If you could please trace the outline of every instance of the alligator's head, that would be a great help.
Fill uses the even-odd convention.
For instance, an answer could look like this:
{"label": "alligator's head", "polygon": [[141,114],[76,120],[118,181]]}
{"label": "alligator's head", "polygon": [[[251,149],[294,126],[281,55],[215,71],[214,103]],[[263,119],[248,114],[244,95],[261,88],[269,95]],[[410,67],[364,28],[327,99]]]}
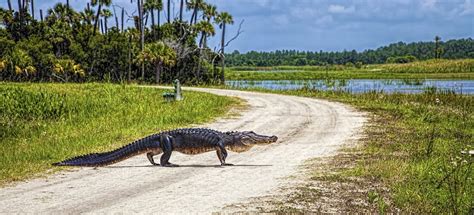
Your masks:
{"label": "alligator's head", "polygon": [[278,138],[275,136],[268,136],[256,134],[255,132],[251,131],[244,131],[240,132],[228,132],[229,135],[233,136],[233,140],[238,143],[246,146],[261,145],[269,144],[277,141]]}

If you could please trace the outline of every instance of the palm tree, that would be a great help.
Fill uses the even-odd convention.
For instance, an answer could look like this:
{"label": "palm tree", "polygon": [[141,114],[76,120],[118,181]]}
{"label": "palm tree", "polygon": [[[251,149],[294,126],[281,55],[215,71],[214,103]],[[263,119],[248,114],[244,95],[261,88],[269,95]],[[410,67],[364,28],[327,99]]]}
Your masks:
{"label": "palm tree", "polygon": [[[144,5],[144,10],[147,12],[151,13],[152,24],[152,28],[155,24],[154,10],[158,10],[158,15],[160,10],[161,11],[163,7],[162,0],[146,0],[145,4]],[[159,16],[158,19],[159,21]],[[159,23],[158,24],[159,26]]]}
{"label": "palm tree", "polygon": [[161,73],[163,66],[172,66],[176,64],[176,52],[171,48],[159,40],[158,42],[146,44],[143,51],[141,51],[137,57],[138,62],[143,63],[147,63],[152,64],[155,68],[155,75],[156,81],[155,79],[156,84],[160,84],[160,79]]}
{"label": "palm tree", "polygon": [[180,0],[180,10],[179,21],[182,22],[183,20],[183,12],[184,4],[184,0]]}
{"label": "palm tree", "polygon": [[171,10],[170,9],[171,5],[171,1],[169,0],[167,2],[167,16],[168,14],[167,20],[169,24],[171,21]]}
{"label": "palm tree", "polygon": [[[67,83],[69,79],[69,75],[75,75],[78,77],[83,77],[87,74],[85,74],[85,70],[83,70],[81,65],[76,63],[73,59],[58,59],[54,61],[53,70],[53,75],[61,79]],[[65,76],[63,80],[61,76]]]}
{"label": "palm tree", "polygon": [[110,6],[112,2],[112,0],[91,0],[92,7],[98,5],[98,8],[94,25],[94,36],[96,33],[96,31],[98,27],[99,19],[100,12],[102,11],[102,7],[103,5],[108,6]]}
{"label": "palm tree", "polygon": [[221,14],[220,12],[216,18],[216,22],[220,25],[218,26],[222,29],[221,48],[220,52],[222,59],[222,64],[221,79],[221,83],[224,83],[225,79],[225,73],[224,75],[225,65],[225,58],[224,54],[225,42],[225,36],[226,24],[233,24],[233,18],[230,14],[226,12],[222,12]]}
{"label": "palm tree", "polygon": [[201,31],[202,34],[201,37],[199,44],[200,49],[199,50],[199,58],[198,67],[196,73],[197,80],[200,81],[201,79],[201,61],[202,51],[207,45],[206,46],[207,37],[210,36],[215,35],[215,30],[213,26],[210,22],[205,21],[201,21],[195,25],[194,24],[194,28],[198,31]]}
{"label": "palm tree", "polygon": [[56,21],[68,22],[68,10],[67,6],[61,3],[57,3],[53,8],[48,9],[48,15],[47,20],[49,20],[53,23]]}
{"label": "palm tree", "polygon": [[7,0],[8,4],[8,7],[10,11],[13,11],[12,4],[11,5],[11,0]]}
{"label": "palm tree", "polygon": [[217,7],[214,5],[208,4],[204,4],[204,11],[203,16],[209,23],[213,17],[214,18],[218,14],[217,11]]}
{"label": "palm tree", "polygon": [[103,9],[100,14],[103,18],[104,16],[104,22],[105,32],[106,34],[108,30],[107,21],[108,23],[107,19],[112,16],[112,12],[108,9]]}
{"label": "palm tree", "polygon": [[203,0],[189,0],[191,1],[187,2],[187,9],[189,10],[193,10],[192,17],[191,15],[190,25],[194,24],[192,23],[196,24],[197,22],[198,13],[199,9],[203,9],[205,4]]}
{"label": "palm tree", "polygon": [[436,59],[440,59],[443,51],[441,47],[440,48],[441,37],[437,36],[435,36],[435,57]]}
{"label": "palm tree", "polygon": [[6,56],[7,60],[4,62],[10,62],[12,67],[17,75],[25,74],[27,75],[36,73],[36,69],[33,65],[33,60],[27,53],[27,52],[21,49],[14,49],[12,53],[10,55]]}
{"label": "palm tree", "polygon": [[93,21],[95,17],[94,14],[95,14],[94,10],[89,7],[85,8],[83,12],[80,13],[81,16],[84,22],[85,21],[89,26],[92,22],[92,19]]}
{"label": "palm tree", "polygon": [[34,16],[35,18],[34,13],[34,0],[31,0],[31,15],[34,21]]}
{"label": "palm tree", "polygon": [[[218,15],[216,6],[209,4],[205,4],[203,5],[204,7],[203,20],[206,20],[212,28],[212,30],[210,30],[208,26],[205,30],[207,30],[206,32],[202,31],[202,36],[200,42],[200,47],[206,47],[207,45],[207,37],[210,36],[214,36],[215,32],[214,28],[213,27],[210,23],[211,23],[211,19],[215,18]],[[212,34],[208,34],[212,32]]]}
{"label": "palm tree", "polygon": [[207,41],[207,37],[216,35],[215,34],[215,30],[214,27],[210,22],[206,21],[201,21],[194,26],[196,30],[201,32],[201,38],[199,42],[199,46],[200,48],[204,48],[207,46],[206,41]]}

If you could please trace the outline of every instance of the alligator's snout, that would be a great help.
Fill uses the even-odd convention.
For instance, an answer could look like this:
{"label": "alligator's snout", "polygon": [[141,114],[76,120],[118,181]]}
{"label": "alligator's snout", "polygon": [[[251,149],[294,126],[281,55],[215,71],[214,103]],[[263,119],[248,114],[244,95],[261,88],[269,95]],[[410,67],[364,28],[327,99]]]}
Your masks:
{"label": "alligator's snout", "polygon": [[266,137],[261,140],[263,141],[260,141],[260,144],[270,144],[275,142],[279,139],[278,138],[277,136],[266,136]]}
{"label": "alligator's snout", "polygon": [[270,142],[276,142],[278,139],[278,137],[276,136],[271,136],[270,138]]}

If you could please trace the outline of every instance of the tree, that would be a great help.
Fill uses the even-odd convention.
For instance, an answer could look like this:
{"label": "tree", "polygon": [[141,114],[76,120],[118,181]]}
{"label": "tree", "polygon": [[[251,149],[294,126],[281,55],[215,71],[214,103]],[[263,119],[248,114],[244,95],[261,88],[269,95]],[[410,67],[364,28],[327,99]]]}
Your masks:
{"label": "tree", "polygon": [[104,16],[104,21],[105,33],[107,33],[108,29],[107,23],[108,23],[107,19],[112,16],[112,12],[108,9],[103,9],[100,14],[103,18]]}
{"label": "tree", "polygon": [[203,8],[204,8],[204,4],[205,4],[203,0],[189,0],[191,1],[187,2],[187,9],[189,10],[193,10],[193,12],[191,16],[190,24],[192,25],[197,23],[198,13],[199,10]]}
{"label": "tree", "polygon": [[221,44],[221,48],[220,53],[222,56],[221,65],[222,63],[221,79],[221,83],[224,83],[225,81],[225,54],[224,50],[225,46],[225,36],[226,24],[233,24],[233,18],[230,14],[226,12],[221,12],[223,13],[219,13],[216,18],[216,22],[220,25],[219,26],[222,30]]}
{"label": "tree", "polygon": [[[199,58],[202,59],[202,52],[204,48],[206,48],[207,44],[206,46],[207,37],[215,34],[215,30],[211,23],[210,23],[206,21],[201,21],[195,25],[194,24],[194,28],[202,33],[201,38],[199,44]],[[198,64],[198,68],[196,73],[196,77],[198,81],[201,81],[201,60],[199,60]]]}
{"label": "tree", "polygon": [[183,12],[184,4],[184,0],[180,0],[180,6],[179,21],[182,22],[183,20]]}
{"label": "tree", "polygon": [[33,59],[29,56],[27,52],[21,49],[17,48],[15,48],[9,55],[5,56],[6,59],[2,61],[3,65],[4,68],[9,67],[6,65],[9,65],[10,69],[17,75],[17,77],[23,74],[27,76],[35,74],[37,71],[35,67],[33,65]]}
{"label": "tree", "polygon": [[141,51],[137,57],[138,63],[148,63],[154,66],[155,70],[155,83],[158,84],[160,83],[160,79],[161,73],[163,66],[172,66],[176,64],[176,52],[171,48],[159,40],[158,42],[146,44],[143,51]]}
{"label": "tree", "polygon": [[208,45],[206,45],[207,37],[216,35],[215,34],[215,30],[214,27],[210,22],[206,21],[201,21],[195,25],[194,28],[197,30],[195,31],[201,32],[201,38],[199,42],[199,46],[200,48],[204,48]]}
{"label": "tree", "polygon": [[90,25],[94,19],[95,18],[94,14],[95,14],[94,10],[89,7],[87,7],[83,10],[85,11],[80,12],[80,14],[82,18],[82,20],[86,23]]}
{"label": "tree", "polygon": [[[162,0],[146,0],[145,4],[144,5],[144,9],[145,11],[150,13],[151,14],[152,24],[152,28],[155,24],[154,10],[158,10],[158,17],[163,7]],[[159,22],[158,20],[158,24],[159,26]],[[159,16],[158,19],[159,21]]]}
{"label": "tree", "polygon": [[86,74],[81,65],[76,63],[74,60],[68,59],[57,59],[54,64],[53,67],[53,76],[62,80],[66,82],[68,82],[71,75],[77,79],[80,78],[84,77]]}
{"label": "tree", "polygon": [[48,9],[48,16],[46,20],[47,25],[44,30],[44,33],[50,41],[54,48],[56,56],[59,57],[63,55],[67,51],[70,44],[73,39],[72,29],[69,23],[68,9],[65,4],[57,3],[53,9]]}
{"label": "tree", "polygon": [[435,36],[435,59],[440,59],[443,52],[443,51],[440,45],[441,39],[439,36]]}
{"label": "tree", "polygon": [[206,47],[207,47],[207,37],[210,36],[214,36],[215,34],[214,28],[211,23],[211,19],[215,18],[217,15],[217,7],[213,5],[207,4],[205,4],[204,7],[204,11],[203,16],[204,20],[206,20],[208,24],[206,24],[203,26],[200,27],[204,29],[202,32],[202,35],[199,46],[203,48]]}
{"label": "tree", "polygon": [[94,34],[95,36],[98,27],[100,12],[102,11],[102,7],[103,5],[108,6],[110,6],[112,2],[112,0],[91,0],[92,7],[98,5],[98,8],[95,20],[94,27]]}
{"label": "tree", "polygon": [[171,12],[170,7],[171,9],[171,1],[169,0],[167,2],[167,19],[168,23],[171,23]]}

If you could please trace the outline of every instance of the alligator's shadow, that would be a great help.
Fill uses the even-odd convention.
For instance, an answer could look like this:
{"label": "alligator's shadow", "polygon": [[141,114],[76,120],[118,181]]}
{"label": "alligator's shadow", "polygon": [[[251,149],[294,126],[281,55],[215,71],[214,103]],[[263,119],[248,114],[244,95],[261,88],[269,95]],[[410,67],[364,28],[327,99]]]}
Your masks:
{"label": "alligator's shadow", "polygon": [[[264,165],[248,164],[235,164],[230,166],[212,165],[202,165],[196,164],[194,165],[180,165],[176,167],[167,167],[170,168],[181,168],[185,167],[192,168],[223,168],[242,167],[265,167],[274,166],[272,165],[268,165],[262,164]],[[161,166],[147,165],[127,165],[123,166],[109,166],[105,168],[152,168],[150,167],[156,168]]]}

